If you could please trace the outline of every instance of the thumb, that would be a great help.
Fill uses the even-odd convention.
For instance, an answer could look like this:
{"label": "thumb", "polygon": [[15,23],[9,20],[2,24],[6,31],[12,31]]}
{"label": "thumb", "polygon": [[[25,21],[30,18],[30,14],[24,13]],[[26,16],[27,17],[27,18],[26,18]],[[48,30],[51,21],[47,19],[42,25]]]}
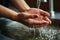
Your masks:
{"label": "thumb", "polygon": [[26,13],[25,13],[18,14],[19,17],[24,19],[31,18],[37,18],[39,16],[36,14],[32,14]]}
{"label": "thumb", "polygon": [[34,14],[26,14],[25,17],[28,18],[36,18],[40,15]]}

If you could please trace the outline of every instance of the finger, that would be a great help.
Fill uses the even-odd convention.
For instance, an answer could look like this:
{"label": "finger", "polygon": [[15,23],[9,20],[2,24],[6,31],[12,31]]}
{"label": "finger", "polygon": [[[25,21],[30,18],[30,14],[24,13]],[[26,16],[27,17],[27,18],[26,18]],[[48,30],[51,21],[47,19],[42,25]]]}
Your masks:
{"label": "finger", "polygon": [[36,18],[40,15],[34,14],[28,14],[27,13],[26,18]]}
{"label": "finger", "polygon": [[27,19],[28,18],[37,18],[39,16],[36,14],[32,14],[26,13],[22,13],[17,15],[21,18]]}
{"label": "finger", "polygon": [[32,19],[28,19],[30,25],[36,25],[47,24],[49,22],[42,20],[40,21]]}
{"label": "finger", "polygon": [[49,16],[51,15],[47,12],[40,9],[40,12],[39,13],[44,16]]}
{"label": "finger", "polygon": [[49,22],[50,25],[52,23],[50,19],[47,17],[45,17],[44,20],[47,20],[45,21]]}

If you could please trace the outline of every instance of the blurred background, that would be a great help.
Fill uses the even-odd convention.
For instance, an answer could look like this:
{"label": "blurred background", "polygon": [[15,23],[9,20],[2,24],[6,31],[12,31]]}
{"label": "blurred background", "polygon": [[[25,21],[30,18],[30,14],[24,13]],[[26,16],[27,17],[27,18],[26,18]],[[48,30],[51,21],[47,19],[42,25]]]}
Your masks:
{"label": "blurred background", "polygon": [[[47,27],[43,28],[43,29],[39,28],[38,30],[37,29],[34,29],[32,28],[31,29],[26,26],[20,23],[16,22],[16,21],[12,21],[13,20],[7,19],[7,18],[3,18],[2,17],[0,18],[0,26],[1,28],[0,29],[1,29],[0,34],[1,36],[0,36],[0,40],[2,40],[1,38],[3,38],[3,40],[60,40],[60,0],[47,0],[47,2],[46,2],[44,0],[41,3],[40,9],[46,10],[45,11],[48,11],[52,15],[49,17],[52,20],[52,24],[48,25]],[[37,3],[37,0],[25,0],[31,8],[32,7],[33,9],[34,7],[37,8],[36,2]],[[11,5],[8,7],[16,11],[16,12],[18,12],[18,10],[14,8]],[[35,35],[38,39],[33,38],[34,37],[34,30],[37,30],[35,31]],[[42,38],[38,38],[41,33]],[[1,34],[3,34],[2,36]],[[46,36],[47,34],[48,36]],[[43,31],[41,32],[41,31]],[[52,12],[51,12],[52,11]],[[43,38],[43,39],[42,39]]]}
{"label": "blurred background", "polygon": [[[60,5],[60,0],[53,0],[54,4],[54,11],[59,12],[60,12],[60,8],[58,7],[60,7],[59,3]],[[41,2],[41,7],[40,8],[44,10],[49,10],[49,0],[46,1],[48,2]],[[32,7],[36,7],[36,1],[38,0],[26,0],[27,3]]]}

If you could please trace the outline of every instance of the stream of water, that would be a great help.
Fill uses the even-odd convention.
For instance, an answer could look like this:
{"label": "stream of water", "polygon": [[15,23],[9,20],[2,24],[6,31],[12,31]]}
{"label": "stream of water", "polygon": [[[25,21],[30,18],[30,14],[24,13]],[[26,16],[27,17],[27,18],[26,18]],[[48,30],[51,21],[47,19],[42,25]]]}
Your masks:
{"label": "stream of water", "polygon": [[[31,40],[53,40],[55,34],[58,34],[57,33],[56,31],[56,33],[52,31],[54,30],[50,29],[45,28],[47,27],[36,28],[35,29],[33,25],[34,31],[34,35],[33,39]],[[41,4],[41,0],[37,0],[37,8],[39,9]],[[39,36],[37,37],[35,36],[36,34],[36,29],[39,31]],[[39,12],[39,10],[37,11]],[[40,15],[41,14],[39,14],[39,15]]]}

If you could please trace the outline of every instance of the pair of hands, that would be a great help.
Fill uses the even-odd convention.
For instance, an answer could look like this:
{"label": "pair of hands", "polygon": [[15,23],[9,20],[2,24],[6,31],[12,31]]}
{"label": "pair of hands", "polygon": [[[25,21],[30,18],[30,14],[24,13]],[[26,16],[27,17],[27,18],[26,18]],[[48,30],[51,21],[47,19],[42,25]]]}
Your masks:
{"label": "pair of hands", "polygon": [[17,15],[17,17],[18,21],[30,27],[34,27],[32,26],[36,27],[47,26],[45,25],[51,24],[51,22],[49,18],[47,17],[51,15],[47,12],[40,9],[32,8],[28,10]]}

